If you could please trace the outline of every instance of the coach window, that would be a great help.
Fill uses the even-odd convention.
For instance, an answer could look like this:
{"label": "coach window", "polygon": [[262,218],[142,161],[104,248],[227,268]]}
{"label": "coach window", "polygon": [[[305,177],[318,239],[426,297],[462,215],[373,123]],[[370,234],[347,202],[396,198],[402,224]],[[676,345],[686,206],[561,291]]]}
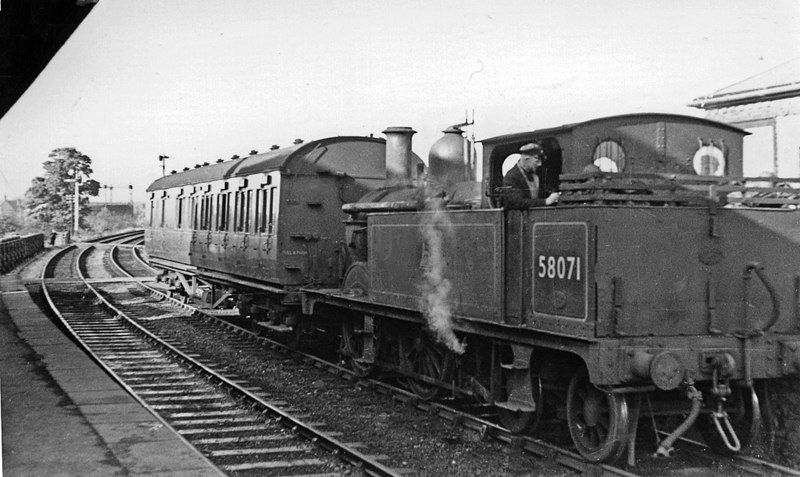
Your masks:
{"label": "coach window", "polygon": [[206,202],[205,215],[205,229],[210,230],[212,229],[213,205],[214,196],[210,194],[205,197]]}
{"label": "coach window", "polygon": [[162,196],[162,198],[160,202],[160,225],[159,225],[162,229],[165,225],[165,220],[166,200],[166,196]]}
{"label": "coach window", "polygon": [[241,232],[241,220],[240,209],[243,203],[241,190],[234,193],[233,212],[233,232]]}
{"label": "coach window", "polygon": [[268,225],[268,234],[275,234],[275,201],[276,187],[271,187],[269,190],[270,197],[269,202]]}
{"label": "coach window", "polygon": [[230,198],[230,192],[224,192],[217,195],[217,231],[226,231],[228,228],[229,206]]}
{"label": "coach window", "polygon": [[149,219],[149,227],[153,227],[154,216],[155,200],[154,198],[155,194],[151,194],[150,204]]}
{"label": "coach window", "polygon": [[191,196],[188,201],[188,210],[187,212],[188,228],[193,229],[197,228],[197,216],[196,201],[196,197]]}
{"label": "coach window", "polygon": [[204,226],[205,198],[204,196],[201,196],[196,199],[197,201],[196,205],[198,216],[197,214],[196,228],[199,230],[204,230],[205,228]]}
{"label": "coach window", "polygon": [[205,222],[206,214],[206,200],[205,195],[199,198],[200,203],[199,206],[200,210],[200,214],[198,218],[197,227],[198,230],[206,230],[206,220]]}
{"label": "coach window", "polygon": [[276,188],[273,184],[273,178],[269,175],[265,174],[261,182],[261,188],[256,190],[255,201],[255,206],[254,229],[256,233],[263,234],[270,234],[274,233],[275,190]]}
{"label": "coach window", "polygon": [[270,189],[259,189],[256,193],[256,233],[266,233],[267,221],[268,199],[269,199],[268,190]]}
{"label": "coach window", "polygon": [[625,167],[625,152],[623,147],[618,141],[612,140],[604,140],[595,147],[593,158],[593,164],[597,166],[604,172],[622,172]]}
{"label": "coach window", "polygon": [[206,195],[201,197],[200,210],[200,230],[210,230],[211,226],[211,223],[210,219],[211,215],[212,195]]}
{"label": "coach window", "polygon": [[251,195],[252,191],[246,190],[242,190],[235,193],[234,218],[234,230],[238,232],[249,232],[249,216],[248,212],[250,207]]}
{"label": "coach window", "polygon": [[243,231],[250,233],[250,212],[252,204],[252,200],[253,190],[247,190],[245,194],[245,204],[242,211],[243,217]]}
{"label": "coach window", "polygon": [[275,186],[257,190],[256,203],[257,210],[256,213],[256,231],[259,233],[274,234],[275,210]]}
{"label": "coach window", "polygon": [[180,229],[181,228],[183,227],[183,221],[184,203],[185,199],[181,197],[177,199],[177,214],[176,227]]}

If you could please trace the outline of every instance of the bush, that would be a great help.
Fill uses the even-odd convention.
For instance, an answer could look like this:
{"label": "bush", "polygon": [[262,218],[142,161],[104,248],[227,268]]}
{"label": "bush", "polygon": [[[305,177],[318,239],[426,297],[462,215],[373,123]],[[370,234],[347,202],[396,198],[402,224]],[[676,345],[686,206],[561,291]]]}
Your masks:
{"label": "bush", "polygon": [[100,211],[86,217],[85,222],[88,229],[95,234],[103,234],[133,228],[141,227],[141,218],[130,214],[115,214],[109,211],[108,208],[104,208]]}

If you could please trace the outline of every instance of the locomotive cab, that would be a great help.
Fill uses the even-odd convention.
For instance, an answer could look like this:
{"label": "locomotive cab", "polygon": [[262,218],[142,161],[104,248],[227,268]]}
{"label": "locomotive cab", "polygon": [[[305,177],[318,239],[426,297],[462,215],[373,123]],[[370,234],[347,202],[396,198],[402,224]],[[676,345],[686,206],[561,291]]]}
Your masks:
{"label": "locomotive cab", "polygon": [[[558,206],[505,212],[505,321],[555,336],[568,336],[577,341],[560,348],[575,357],[567,398],[568,425],[581,454],[593,460],[610,460],[627,445],[624,422],[607,422],[608,429],[615,429],[604,442],[591,442],[584,432],[592,426],[576,411],[587,404],[575,390],[603,386],[609,389],[657,390],[669,398],[679,389],[692,404],[684,429],[696,421],[709,445],[724,452],[736,451],[751,437],[760,417],[753,383],[797,372],[797,359],[791,352],[797,339],[796,294],[800,229],[796,215],[797,198],[788,182],[782,193],[775,179],[767,183],[741,178],[743,130],[701,119],[656,114],[605,118],[532,133],[503,136],[484,140],[485,189],[490,205],[501,205],[502,161],[525,142],[552,143],[554,136],[562,147],[561,199]],[[534,369],[541,370],[541,363],[529,358],[543,343],[527,348],[514,347],[507,380],[513,385],[507,400],[498,404],[516,413],[509,425],[523,422],[537,399],[524,392]],[[638,398],[616,392],[605,395],[605,405],[620,411]],[[678,430],[659,447],[658,453],[669,454]],[[777,364],[785,359],[792,363],[788,367]],[[583,172],[590,164],[596,172]],[[539,361],[550,352],[539,352]]]}

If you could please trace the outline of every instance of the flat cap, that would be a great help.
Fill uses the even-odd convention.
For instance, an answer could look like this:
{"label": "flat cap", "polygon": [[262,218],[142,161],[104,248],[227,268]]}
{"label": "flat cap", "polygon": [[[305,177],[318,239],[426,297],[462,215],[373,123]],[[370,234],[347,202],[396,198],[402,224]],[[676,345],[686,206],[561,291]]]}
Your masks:
{"label": "flat cap", "polygon": [[544,150],[539,144],[535,143],[529,143],[524,145],[519,149],[519,153],[523,155],[533,155],[544,154]]}

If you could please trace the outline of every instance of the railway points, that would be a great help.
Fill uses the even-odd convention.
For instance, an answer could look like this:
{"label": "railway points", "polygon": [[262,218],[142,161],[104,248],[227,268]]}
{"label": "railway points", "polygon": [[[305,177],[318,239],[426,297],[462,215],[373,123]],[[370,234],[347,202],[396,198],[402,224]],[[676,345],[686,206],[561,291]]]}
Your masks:
{"label": "railway points", "polygon": [[0,279],[0,336],[2,340],[2,389],[3,463],[5,475],[69,475],[96,476],[119,475],[169,475],[214,476],[225,475],[192,447],[188,445],[140,405],[58,329],[33,301],[19,275],[2,275]]}

